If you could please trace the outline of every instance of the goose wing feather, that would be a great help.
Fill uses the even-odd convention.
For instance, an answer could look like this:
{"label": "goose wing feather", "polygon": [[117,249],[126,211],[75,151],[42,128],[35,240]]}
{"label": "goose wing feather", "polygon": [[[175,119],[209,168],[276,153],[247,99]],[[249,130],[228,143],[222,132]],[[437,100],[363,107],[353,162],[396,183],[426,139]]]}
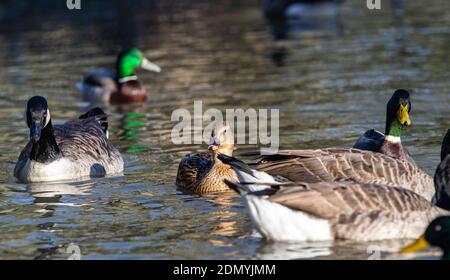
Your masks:
{"label": "goose wing feather", "polygon": [[446,215],[450,213],[435,206],[421,196],[406,189],[382,185],[366,184],[358,184],[346,182],[339,183],[327,183],[309,184],[293,187],[280,187],[279,191],[267,198],[271,201],[283,205],[291,209],[301,211],[329,221],[335,238],[359,240],[375,240],[393,238],[415,238],[423,232],[427,224],[437,216]]}
{"label": "goose wing feather", "polygon": [[291,150],[281,151],[274,155],[263,156],[257,164],[253,165],[254,168],[268,173],[272,175],[277,175],[296,182],[316,183],[319,182],[332,182],[348,180],[360,183],[366,183],[383,184],[393,186],[400,186],[413,191],[425,197],[426,199],[431,200],[435,192],[432,177],[427,174],[416,166],[406,161],[398,160],[382,154],[355,149],[351,149],[329,148],[331,149],[311,150]]}
{"label": "goose wing feather", "polygon": [[107,138],[99,121],[103,118],[98,116],[88,117],[89,118],[69,121],[62,125],[54,125],[54,135],[63,157],[69,158],[73,161],[79,161],[84,164],[100,164],[105,168],[107,172],[117,172],[123,170],[123,161],[119,151],[111,144]]}

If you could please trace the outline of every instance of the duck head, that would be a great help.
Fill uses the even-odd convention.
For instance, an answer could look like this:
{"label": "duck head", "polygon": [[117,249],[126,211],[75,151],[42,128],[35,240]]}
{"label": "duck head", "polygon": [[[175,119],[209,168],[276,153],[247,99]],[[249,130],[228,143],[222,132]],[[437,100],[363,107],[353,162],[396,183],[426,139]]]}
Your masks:
{"label": "duck head", "polygon": [[146,58],[144,56],[142,52],[136,48],[130,48],[123,51],[119,53],[116,64],[117,72],[120,78],[128,77],[130,76],[134,76],[134,72],[136,68],[141,68],[150,71],[156,72],[160,72],[161,68],[157,65],[151,62]]}
{"label": "duck head", "polygon": [[210,144],[208,148],[211,151],[215,154],[221,153],[230,156],[232,156],[233,151],[234,147],[234,137],[229,125],[225,123],[221,122],[217,122],[214,127],[211,133],[211,137]]}
{"label": "duck head", "polygon": [[27,125],[30,129],[30,138],[35,144],[40,140],[43,129],[48,126],[51,120],[50,113],[47,102],[45,98],[41,96],[35,96],[28,100],[27,107],[25,113],[25,120]]}
{"label": "duck head", "polygon": [[386,125],[385,134],[397,137],[401,137],[401,132],[406,126],[410,126],[411,122],[409,114],[411,110],[411,106],[410,95],[408,91],[403,89],[397,89],[394,93],[390,99],[387,104],[387,108]]}
{"label": "duck head", "polygon": [[431,246],[436,246],[442,249],[444,253],[442,259],[450,260],[450,216],[442,216],[433,220],[426,229],[424,234],[412,244],[402,249],[401,253],[411,253],[420,251],[425,249]]}

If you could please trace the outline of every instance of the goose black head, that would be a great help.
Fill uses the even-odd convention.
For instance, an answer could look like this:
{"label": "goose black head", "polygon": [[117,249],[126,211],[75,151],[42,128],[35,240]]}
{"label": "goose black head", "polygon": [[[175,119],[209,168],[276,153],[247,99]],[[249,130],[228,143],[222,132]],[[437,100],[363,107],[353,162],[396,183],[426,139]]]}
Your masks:
{"label": "goose black head", "polygon": [[27,125],[30,129],[30,139],[35,143],[39,141],[41,136],[42,130],[49,124],[50,120],[50,113],[48,108],[48,104],[45,98],[41,96],[35,96],[30,98],[27,104],[25,115],[25,120]]}
{"label": "goose black head", "polygon": [[408,91],[403,89],[397,89],[392,96],[387,105],[386,131],[388,131],[393,121],[396,120],[403,126],[407,126],[411,125],[411,121],[409,115],[412,106],[410,99],[410,95]]}

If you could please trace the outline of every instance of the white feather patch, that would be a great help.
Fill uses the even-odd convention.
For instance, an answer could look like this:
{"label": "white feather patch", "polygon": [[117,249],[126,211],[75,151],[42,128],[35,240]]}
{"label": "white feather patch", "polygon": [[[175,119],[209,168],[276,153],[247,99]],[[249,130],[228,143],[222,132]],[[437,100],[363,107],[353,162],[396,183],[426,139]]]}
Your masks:
{"label": "white feather patch", "polygon": [[385,140],[392,143],[401,143],[401,138],[396,136],[388,135],[386,137],[385,135]]}
{"label": "white feather patch", "polygon": [[[259,171],[253,170],[252,169],[252,174],[235,169],[233,169],[236,173],[237,176],[239,180],[239,182],[242,182],[247,183],[246,187],[247,187],[249,191],[255,191],[262,190],[268,188],[272,185],[277,185],[282,184],[279,182],[272,176],[267,173]],[[248,184],[249,183],[254,183],[252,184]]]}
{"label": "white feather patch", "polygon": [[296,242],[334,240],[329,223],[327,220],[318,218],[303,212],[290,209],[280,204],[269,201],[264,197],[251,195],[245,196],[247,205],[250,213],[250,216],[256,228],[266,239],[275,241]]}
{"label": "white feather patch", "polygon": [[45,123],[44,127],[46,127],[50,121],[51,119],[50,112],[47,108],[46,117]]}

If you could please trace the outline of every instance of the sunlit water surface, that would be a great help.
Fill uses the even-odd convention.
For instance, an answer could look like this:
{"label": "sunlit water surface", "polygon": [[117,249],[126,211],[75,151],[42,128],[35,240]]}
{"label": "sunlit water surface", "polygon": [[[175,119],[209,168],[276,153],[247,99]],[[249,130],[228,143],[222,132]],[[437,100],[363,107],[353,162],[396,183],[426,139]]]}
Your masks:
{"label": "sunlit water surface", "polygon": [[[294,244],[266,243],[255,234],[240,197],[230,193],[201,196],[182,194],[174,185],[178,163],[183,154],[206,149],[200,145],[173,145],[170,138],[172,111],[178,108],[193,109],[193,100],[202,100],[204,108],[275,108],[280,110],[280,140],[282,148],[313,148],[333,146],[349,147],[362,132],[372,127],[384,130],[385,105],[393,90],[400,87],[411,90],[413,103],[412,126],[406,133],[404,142],[420,166],[432,174],[438,162],[442,137],[449,127],[450,81],[449,61],[450,49],[450,4],[447,0],[425,1],[406,1],[408,5],[396,14],[387,0],[381,11],[367,11],[364,1],[348,1],[325,15],[307,17],[312,24],[293,27],[289,40],[275,41],[256,1],[201,1],[194,4],[189,1],[128,1],[118,2],[84,1],[82,11],[70,11],[56,1],[6,1],[0,5],[0,258],[50,259],[66,259],[74,245],[79,246],[83,259],[286,259],[290,258],[357,259],[378,258],[378,251],[395,251],[410,240],[364,243],[345,242]],[[26,99],[37,94],[48,97],[54,124],[75,118],[91,106],[83,101],[74,86],[85,71],[101,67],[111,67],[120,48],[129,45],[139,46],[151,60],[158,63],[164,70],[159,74],[138,72],[151,94],[148,102],[141,106],[109,107],[111,139],[126,158],[125,176],[65,184],[27,185],[17,182],[11,174],[17,157],[27,140],[28,131],[22,117]],[[256,145],[240,145],[236,153],[255,149]]]}

